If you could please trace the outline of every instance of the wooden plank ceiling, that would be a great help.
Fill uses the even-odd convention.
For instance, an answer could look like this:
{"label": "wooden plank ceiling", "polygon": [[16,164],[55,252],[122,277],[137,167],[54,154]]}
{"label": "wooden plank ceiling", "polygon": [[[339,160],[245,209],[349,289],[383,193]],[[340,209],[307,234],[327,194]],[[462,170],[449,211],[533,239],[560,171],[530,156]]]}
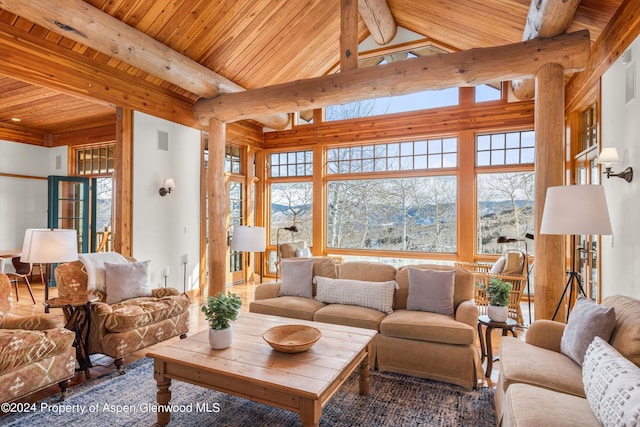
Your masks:
{"label": "wooden plank ceiling", "polygon": [[[339,68],[340,48],[340,0],[89,0],[85,2],[145,34],[240,86],[249,89],[325,75]],[[100,94],[89,82],[49,83],[47,66],[37,67],[38,61],[30,57],[24,64],[0,65],[0,102],[0,138],[32,143],[55,144],[61,134],[79,135],[84,130],[109,127],[115,122],[115,106],[135,108],[137,104],[127,105],[126,95],[121,102]],[[388,0],[388,5],[397,25],[424,36],[423,43],[453,51],[515,43],[522,40],[530,0]],[[181,105],[192,106],[199,96],[181,87],[42,27],[3,9],[4,0],[0,0],[0,55],[14,62],[9,49],[21,49],[29,44],[52,52],[53,62],[61,51],[80,58],[76,62],[95,66],[94,74],[111,74],[126,82],[140,82],[141,86]],[[592,42],[596,41],[623,0],[582,0],[568,31],[589,29]],[[358,38],[362,42],[370,33],[362,20],[358,18]],[[35,51],[30,47],[22,52],[25,57]],[[89,89],[82,90],[82,83]]]}

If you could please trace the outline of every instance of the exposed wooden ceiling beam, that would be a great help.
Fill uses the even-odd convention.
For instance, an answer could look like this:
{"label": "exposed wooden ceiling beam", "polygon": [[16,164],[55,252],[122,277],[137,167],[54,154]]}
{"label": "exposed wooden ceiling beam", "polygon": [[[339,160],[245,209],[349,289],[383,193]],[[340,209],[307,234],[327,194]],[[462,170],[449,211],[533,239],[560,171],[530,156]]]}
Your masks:
{"label": "exposed wooden ceiling beam", "polygon": [[103,64],[99,64],[80,54],[4,23],[0,23],[0,55],[3,59],[0,63],[0,73],[31,84],[48,88],[97,103],[110,106],[122,106],[196,128],[198,125],[193,114],[193,104],[169,90],[136,78],[125,72]]}
{"label": "exposed wooden ceiling beam", "polygon": [[11,141],[36,145],[44,145],[46,134],[40,131],[32,130],[21,126],[13,125],[9,123],[0,123],[0,139]]}
{"label": "exposed wooden ceiling beam", "polygon": [[[581,0],[532,0],[523,33],[522,41],[537,38],[545,38],[557,36],[566,32],[573,20],[577,9]],[[535,83],[534,79],[520,79],[512,81],[513,94],[520,100],[528,100],[533,99],[535,91]]]}
{"label": "exposed wooden ceiling beam", "polygon": [[[81,0],[0,0],[0,8],[20,16],[45,28],[158,77],[199,96],[211,97],[221,93],[244,91],[245,89],[211,70],[177,52],[142,32]],[[254,118],[262,123],[276,129],[285,128],[289,121],[288,114],[273,118]]]}
{"label": "exposed wooden ceiling beam", "polygon": [[379,97],[411,93],[423,90],[475,85],[532,76],[546,63],[557,63],[563,66],[566,72],[580,71],[585,66],[589,53],[590,42],[588,30],[547,39],[536,39],[513,44],[409,59],[404,61],[348,71],[316,78],[296,81],[232,94],[223,94],[211,99],[201,99],[196,102],[195,111],[199,120],[215,118],[224,122],[230,122],[283,112],[300,111]]}
{"label": "exposed wooden ceiling beam", "polygon": [[392,41],[396,34],[397,30],[397,25],[388,5],[386,0],[358,0],[358,11],[369,31],[377,44],[384,45]]}
{"label": "exposed wooden ceiling beam", "polygon": [[580,103],[590,98],[591,92],[597,92],[599,79],[640,34],[640,0],[624,0],[592,48],[591,53],[584,72],[574,75],[566,86],[565,105],[568,112],[580,108]]}
{"label": "exposed wooden ceiling beam", "polygon": [[340,57],[340,71],[355,70],[358,66],[358,0],[340,0],[341,10]]}

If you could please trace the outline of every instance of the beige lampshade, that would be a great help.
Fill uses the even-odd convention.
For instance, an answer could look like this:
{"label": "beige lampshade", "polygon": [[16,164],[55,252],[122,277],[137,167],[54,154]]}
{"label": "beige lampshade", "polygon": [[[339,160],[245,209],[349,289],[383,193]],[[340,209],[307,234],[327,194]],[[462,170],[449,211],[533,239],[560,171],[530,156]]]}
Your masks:
{"label": "beige lampshade", "polygon": [[612,231],[604,189],[601,185],[569,185],[569,186],[548,187],[540,230],[540,234],[583,235],[611,235]]}
{"label": "beige lampshade", "polygon": [[615,147],[604,147],[599,155],[596,163],[603,164],[606,166],[611,166],[612,163],[619,163],[619,158],[617,150]]}
{"label": "beige lampshade", "polygon": [[21,262],[29,263],[44,264],[67,262],[78,260],[77,241],[77,234],[76,230],[68,229],[26,229],[21,256]]}
{"label": "beige lampshade", "polygon": [[252,226],[235,226],[233,232],[231,243],[231,249],[235,251],[248,252],[263,252],[266,248],[266,231],[264,227]]}

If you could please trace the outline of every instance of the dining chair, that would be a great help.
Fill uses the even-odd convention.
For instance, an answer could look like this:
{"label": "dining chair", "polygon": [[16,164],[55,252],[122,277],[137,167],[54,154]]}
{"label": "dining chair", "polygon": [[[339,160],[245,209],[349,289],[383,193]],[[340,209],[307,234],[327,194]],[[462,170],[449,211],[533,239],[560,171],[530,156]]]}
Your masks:
{"label": "dining chair", "polygon": [[36,303],[32,289],[29,280],[29,276],[31,276],[32,270],[32,263],[24,263],[20,261],[20,257],[13,257],[12,261],[15,271],[11,273],[7,273],[7,275],[12,282],[14,283],[16,292],[16,301],[19,301],[18,284],[19,280],[24,280],[34,304]]}

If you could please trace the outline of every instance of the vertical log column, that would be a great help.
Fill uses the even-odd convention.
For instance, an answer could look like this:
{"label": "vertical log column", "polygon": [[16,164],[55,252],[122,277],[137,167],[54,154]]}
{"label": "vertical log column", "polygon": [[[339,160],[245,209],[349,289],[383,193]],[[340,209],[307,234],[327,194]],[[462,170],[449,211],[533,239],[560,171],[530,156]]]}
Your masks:
{"label": "vertical log column", "polygon": [[133,163],[133,111],[129,109],[116,108],[116,164],[114,176],[115,186],[115,214],[113,231],[114,241],[114,250],[125,256],[132,256],[132,223],[133,219],[132,208],[133,204],[132,189]]}
{"label": "vertical log column", "polygon": [[358,63],[358,11],[358,0],[341,0],[341,24],[340,47],[341,51],[340,56],[340,72],[357,69]]}
{"label": "vertical log column", "polygon": [[208,260],[209,276],[209,285],[208,296],[214,296],[226,290],[226,250],[227,246],[226,235],[226,220],[228,199],[226,193],[224,167],[225,156],[226,124],[216,119],[211,119],[209,123],[209,142],[207,176],[208,213],[209,223],[208,227],[209,241]]}
{"label": "vertical log column", "polygon": [[535,126],[536,138],[535,183],[536,188],[535,203],[536,246],[535,253],[535,319],[551,319],[556,305],[565,284],[564,255],[564,237],[560,235],[541,235],[539,231],[548,187],[563,185],[564,167],[564,146],[563,142],[564,126],[564,68],[557,64],[546,64],[537,72],[535,90]]}

